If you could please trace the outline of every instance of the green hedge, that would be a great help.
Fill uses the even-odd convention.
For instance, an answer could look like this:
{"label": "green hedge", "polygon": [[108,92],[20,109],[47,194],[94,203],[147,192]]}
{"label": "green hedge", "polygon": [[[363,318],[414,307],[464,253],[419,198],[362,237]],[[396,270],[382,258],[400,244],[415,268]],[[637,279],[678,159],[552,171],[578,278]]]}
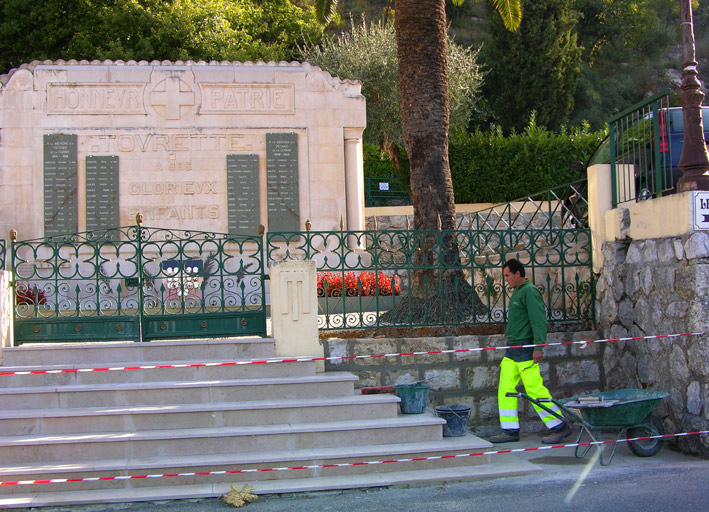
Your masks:
{"label": "green hedge", "polygon": [[[503,137],[499,131],[493,132],[458,133],[451,135],[449,146],[450,163],[456,203],[505,202],[579,179],[579,172],[573,167],[576,162],[586,162],[594,150],[607,134],[605,130],[591,132],[585,128],[569,132],[553,133],[538,128],[532,124],[522,133]],[[404,182],[408,182],[409,170],[403,147],[399,153],[402,157],[399,171],[393,168],[388,158],[382,155],[375,146],[365,147],[365,177],[380,177],[395,176]]]}

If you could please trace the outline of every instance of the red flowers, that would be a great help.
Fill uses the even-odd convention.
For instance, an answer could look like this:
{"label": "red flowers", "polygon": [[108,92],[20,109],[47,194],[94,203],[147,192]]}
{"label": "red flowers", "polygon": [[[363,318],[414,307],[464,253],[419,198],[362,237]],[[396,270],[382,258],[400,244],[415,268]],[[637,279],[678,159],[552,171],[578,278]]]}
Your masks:
{"label": "red flowers", "polygon": [[16,291],[15,295],[16,299],[16,305],[22,305],[35,304],[36,301],[38,305],[46,304],[46,299],[45,293],[43,290],[39,290],[36,286],[31,287],[28,285],[18,284],[16,287]]}
{"label": "red flowers", "polygon": [[[357,273],[353,271],[348,271],[344,273],[344,287],[346,296],[369,296],[380,295],[384,296],[395,295],[399,295],[401,289],[399,277],[395,275],[391,276],[381,271],[376,273],[369,271],[364,271]],[[343,274],[340,272],[318,272],[317,281],[317,293],[318,297],[331,296],[343,296]]]}

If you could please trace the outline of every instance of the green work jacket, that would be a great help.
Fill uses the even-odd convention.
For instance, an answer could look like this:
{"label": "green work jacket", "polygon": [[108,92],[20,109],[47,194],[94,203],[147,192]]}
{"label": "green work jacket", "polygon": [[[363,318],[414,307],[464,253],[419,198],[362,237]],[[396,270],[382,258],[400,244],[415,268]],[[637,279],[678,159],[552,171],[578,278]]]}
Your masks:
{"label": "green work jacket", "polygon": [[[505,334],[508,346],[545,343],[547,339],[547,318],[546,311],[541,293],[527,278],[523,283],[516,288],[511,296],[508,311],[508,319]],[[517,362],[532,360],[534,347],[519,349],[506,349],[505,356]],[[535,350],[542,350],[540,347]]]}

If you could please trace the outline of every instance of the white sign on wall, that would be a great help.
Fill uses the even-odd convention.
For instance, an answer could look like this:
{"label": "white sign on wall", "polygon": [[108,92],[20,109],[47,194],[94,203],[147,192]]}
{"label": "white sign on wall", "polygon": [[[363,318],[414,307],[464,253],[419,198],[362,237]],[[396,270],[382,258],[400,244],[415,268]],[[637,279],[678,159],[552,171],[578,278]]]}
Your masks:
{"label": "white sign on wall", "polygon": [[709,230],[709,192],[704,191],[700,192],[694,192],[694,230]]}

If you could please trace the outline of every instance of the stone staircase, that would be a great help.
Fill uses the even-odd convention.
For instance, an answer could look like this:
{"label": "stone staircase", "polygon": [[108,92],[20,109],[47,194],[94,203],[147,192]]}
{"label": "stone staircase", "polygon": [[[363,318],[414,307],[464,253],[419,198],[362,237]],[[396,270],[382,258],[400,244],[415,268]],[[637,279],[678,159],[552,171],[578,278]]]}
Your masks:
{"label": "stone staircase", "polygon": [[[492,445],[472,435],[453,438],[442,438],[442,420],[429,413],[414,415],[397,415],[398,398],[390,394],[354,395],[355,376],[342,372],[316,373],[314,362],[159,368],[163,365],[272,358],[275,346],[271,338],[175,342],[32,345],[3,349],[0,372],[156,365],[155,369],[145,369],[0,376],[0,482],[30,480],[95,478],[128,475],[156,475],[331,464],[486,451]],[[215,497],[227,492],[232,482],[251,483],[258,494],[364,487],[517,474],[540,469],[511,456],[500,457],[478,456],[443,460],[252,473],[72,482],[58,484],[0,485],[0,508]]]}

